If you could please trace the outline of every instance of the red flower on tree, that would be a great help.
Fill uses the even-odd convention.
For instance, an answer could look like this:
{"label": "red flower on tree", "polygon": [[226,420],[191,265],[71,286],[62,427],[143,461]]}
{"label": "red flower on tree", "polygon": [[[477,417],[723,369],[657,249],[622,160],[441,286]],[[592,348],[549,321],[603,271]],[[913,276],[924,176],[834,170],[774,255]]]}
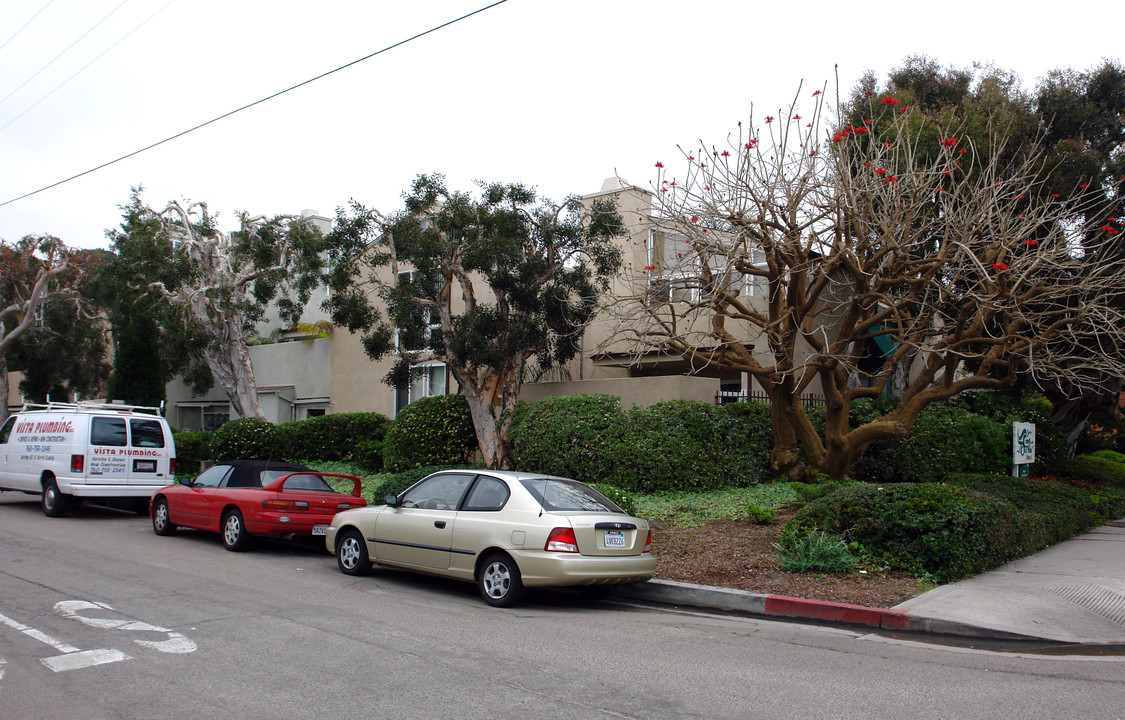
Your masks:
{"label": "red flower on tree", "polygon": [[699,218],[698,216],[692,216],[690,219],[691,224],[692,223],[694,223],[698,222]]}
{"label": "red flower on tree", "polygon": [[817,90],[812,93],[812,97],[815,97],[823,93],[822,92],[821,90]]}
{"label": "red flower on tree", "polygon": [[1032,246],[1037,245],[1037,240],[1033,239],[1027,239],[1029,240],[1025,240],[1023,244],[1026,246]]}
{"label": "red flower on tree", "polygon": [[722,157],[729,157],[730,155],[731,154],[727,151],[723,151],[721,154]]}
{"label": "red flower on tree", "polygon": [[887,170],[883,168],[877,168],[875,171],[876,174],[881,175],[885,175],[887,172]]}
{"label": "red flower on tree", "polygon": [[774,118],[771,116],[766,116],[765,121],[766,124],[772,123],[772,122]]}
{"label": "red flower on tree", "polygon": [[897,176],[891,176],[884,179],[888,182],[897,182],[898,178]]}
{"label": "red flower on tree", "polygon": [[889,96],[884,98],[879,101],[883,104],[891,105],[892,106],[900,104],[900,101],[897,99]]}
{"label": "red flower on tree", "polygon": [[1009,269],[1008,265],[1002,262],[998,262],[992,264],[993,269],[1000,271],[1004,271]]}
{"label": "red flower on tree", "polygon": [[941,145],[950,147],[955,146],[958,140],[954,138],[946,138],[941,141]]}
{"label": "red flower on tree", "polygon": [[663,162],[656,162],[655,167],[659,169],[664,167],[662,163]]}

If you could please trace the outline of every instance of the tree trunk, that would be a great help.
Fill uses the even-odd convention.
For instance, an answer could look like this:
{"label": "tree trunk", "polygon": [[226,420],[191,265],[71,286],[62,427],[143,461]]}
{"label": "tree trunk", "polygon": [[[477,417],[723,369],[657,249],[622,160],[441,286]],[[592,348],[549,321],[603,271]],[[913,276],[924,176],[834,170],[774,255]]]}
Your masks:
{"label": "tree trunk", "polygon": [[261,407],[248,347],[241,329],[241,318],[237,317],[237,322],[231,321],[226,328],[226,339],[213,342],[204,351],[204,358],[216,379],[227,394],[235,412],[241,418],[266,419]]}
{"label": "tree trunk", "polygon": [[3,401],[0,407],[0,424],[7,420],[9,414],[8,410],[9,382],[9,378],[7,369],[6,358],[0,353],[0,397]]}
{"label": "tree trunk", "polygon": [[481,391],[470,382],[464,382],[459,378],[472,418],[479,449],[486,468],[509,470],[514,467],[511,457],[510,444],[502,437],[493,414],[491,402],[482,395]]}

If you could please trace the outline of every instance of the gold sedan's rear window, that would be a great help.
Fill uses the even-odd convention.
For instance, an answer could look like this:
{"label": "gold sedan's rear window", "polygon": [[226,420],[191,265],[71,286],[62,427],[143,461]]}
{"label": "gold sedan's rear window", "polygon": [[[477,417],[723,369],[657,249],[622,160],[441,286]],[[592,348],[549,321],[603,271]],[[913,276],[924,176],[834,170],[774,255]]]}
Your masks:
{"label": "gold sedan's rear window", "polygon": [[590,487],[580,482],[558,478],[521,479],[521,483],[547,511],[578,512],[600,512],[623,513],[623,511],[611,501]]}

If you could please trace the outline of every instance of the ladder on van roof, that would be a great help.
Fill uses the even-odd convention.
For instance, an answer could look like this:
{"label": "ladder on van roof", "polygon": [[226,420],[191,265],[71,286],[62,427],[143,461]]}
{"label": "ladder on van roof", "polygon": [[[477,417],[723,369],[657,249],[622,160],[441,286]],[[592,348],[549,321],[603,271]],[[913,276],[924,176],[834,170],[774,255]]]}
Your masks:
{"label": "ladder on van roof", "polygon": [[48,403],[24,403],[22,411],[46,411],[59,410],[75,412],[135,412],[163,417],[165,405],[163,401],[159,407],[132,405],[119,401],[100,401],[96,400],[73,402],[60,402],[48,400]]}

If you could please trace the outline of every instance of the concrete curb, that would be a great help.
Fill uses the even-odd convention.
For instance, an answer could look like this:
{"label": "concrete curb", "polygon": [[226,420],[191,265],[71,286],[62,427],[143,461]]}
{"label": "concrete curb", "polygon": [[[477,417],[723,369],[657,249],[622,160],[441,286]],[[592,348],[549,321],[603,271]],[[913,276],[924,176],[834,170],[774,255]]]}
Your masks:
{"label": "concrete curb", "polygon": [[810,621],[899,632],[939,634],[963,637],[1014,640],[1039,640],[1035,637],[951,620],[913,615],[906,611],[773,595],[757,594],[739,590],[663,580],[651,580],[644,583],[611,586],[611,597],[667,605],[721,611],[757,617]]}

